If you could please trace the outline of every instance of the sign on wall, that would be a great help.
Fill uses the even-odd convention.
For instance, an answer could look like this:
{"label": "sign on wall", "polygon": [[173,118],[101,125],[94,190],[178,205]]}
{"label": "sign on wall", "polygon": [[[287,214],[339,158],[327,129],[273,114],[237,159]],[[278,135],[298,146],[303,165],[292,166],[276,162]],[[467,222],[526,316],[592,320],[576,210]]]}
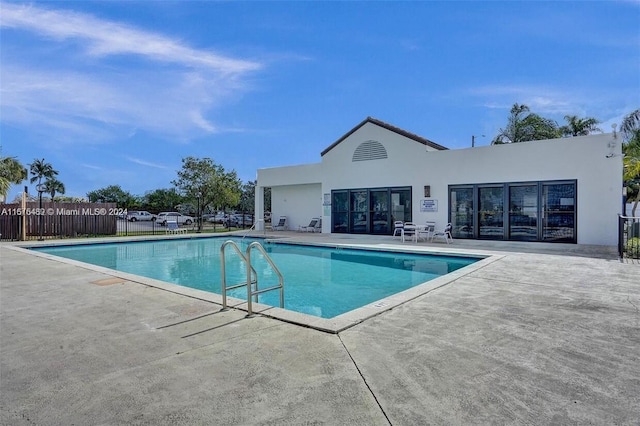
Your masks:
{"label": "sign on wall", "polygon": [[434,199],[424,199],[426,200],[421,200],[420,209],[421,212],[437,212],[438,210],[438,201]]}

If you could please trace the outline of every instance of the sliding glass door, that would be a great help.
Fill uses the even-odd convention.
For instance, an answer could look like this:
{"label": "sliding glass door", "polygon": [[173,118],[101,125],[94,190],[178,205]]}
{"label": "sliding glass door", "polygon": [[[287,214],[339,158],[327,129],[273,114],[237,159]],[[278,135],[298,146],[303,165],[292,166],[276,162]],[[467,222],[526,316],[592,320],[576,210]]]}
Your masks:
{"label": "sliding glass door", "polygon": [[389,192],[385,189],[381,190],[371,190],[369,195],[370,207],[369,215],[370,219],[369,229],[372,234],[390,234],[389,217]]}
{"label": "sliding glass door", "polygon": [[411,202],[411,188],[392,188],[390,192],[391,194],[391,201],[392,213],[391,222],[397,221],[401,221],[405,222],[412,221]]}
{"label": "sliding glass door", "polygon": [[450,221],[452,225],[452,233],[454,238],[474,238],[474,188],[472,187],[458,187],[450,189]]}
{"label": "sliding glass door", "polygon": [[573,243],[577,242],[577,195],[577,181],[551,181],[454,185],[449,186],[449,219],[453,227],[453,236],[459,238],[489,239],[500,240],[566,242]]}
{"label": "sliding glass door", "polygon": [[542,226],[543,224],[542,236],[544,241],[565,242],[573,242],[576,238],[575,232],[576,214],[576,194],[575,185],[569,184],[542,184],[543,202]]}
{"label": "sliding glass door", "polygon": [[348,191],[332,191],[332,233],[348,233],[349,201],[349,195]]}
{"label": "sliding glass door", "polygon": [[332,191],[332,233],[380,234],[388,235],[393,232],[393,220],[411,221],[412,215],[411,200],[412,192],[410,187],[393,188],[349,189]]}
{"label": "sliding glass door", "polygon": [[479,205],[478,210],[478,220],[479,238],[496,239],[500,239],[504,238],[504,208],[504,189],[502,185],[497,187],[479,187],[478,190]]}
{"label": "sliding glass door", "polygon": [[514,240],[534,241],[538,239],[538,185],[509,186],[509,239]]}
{"label": "sliding glass door", "polygon": [[350,216],[351,220],[350,227],[350,233],[367,233],[368,223],[368,194],[367,190],[360,190],[358,191],[351,191],[350,196]]}

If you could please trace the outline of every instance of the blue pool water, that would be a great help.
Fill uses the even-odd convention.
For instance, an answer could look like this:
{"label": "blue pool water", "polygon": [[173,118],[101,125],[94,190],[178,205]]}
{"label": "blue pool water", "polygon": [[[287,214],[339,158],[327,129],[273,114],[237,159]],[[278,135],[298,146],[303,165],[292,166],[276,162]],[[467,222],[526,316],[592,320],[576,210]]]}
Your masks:
{"label": "blue pool water", "polygon": [[[330,318],[360,307],[456,270],[480,260],[476,258],[456,257],[306,246],[278,243],[265,243],[264,247],[284,276],[285,309],[325,318]],[[156,241],[33,248],[34,250],[184,286],[220,294],[220,246],[230,238],[177,239]],[[227,285],[238,284],[246,280],[245,264],[230,246],[225,250]],[[259,251],[253,250],[251,254],[252,263],[258,275],[259,288],[264,288],[278,284],[278,278]],[[272,291],[259,295],[259,303],[279,307],[279,291]],[[246,288],[229,291],[228,296],[246,300]],[[233,239],[240,247],[243,253],[252,239]]]}

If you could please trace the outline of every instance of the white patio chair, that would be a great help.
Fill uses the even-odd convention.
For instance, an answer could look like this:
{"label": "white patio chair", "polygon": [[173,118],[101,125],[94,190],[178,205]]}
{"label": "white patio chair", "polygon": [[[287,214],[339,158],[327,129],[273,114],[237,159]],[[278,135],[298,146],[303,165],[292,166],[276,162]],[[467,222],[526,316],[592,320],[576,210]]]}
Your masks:
{"label": "white patio chair", "polygon": [[433,240],[440,237],[444,238],[445,242],[449,244],[453,242],[452,231],[452,224],[448,223],[444,229],[439,231],[435,231],[432,236],[431,241],[435,241]]}
{"label": "white patio chair", "polygon": [[278,223],[274,225],[272,225],[272,229],[273,231],[280,230],[287,230],[288,227],[287,222],[287,217],[285,216],[280,216]]}
{"label": "white patio chair", "polygon": [[418,240],[423,238],[426,241],[430,241],[432,240],[432,236],[435,232],[435,227],[436,223],[432,221],[427,221],[425,225],[425,226],[419,228],[417,232],[418,233],[417,238]]}
{"label": "white patio chair", "polygon": [[394,237],[397,236],[402,236],[402,230],[404,226],[404,222],[402,221],[395,221],[394,224],[394,231],[392,236]]}
{"label": "white patio chair", "polygon": [[320,218],[315,217],[317,218],[312,218],[308,226],[304,226],[300,225],[298,230],[301,232],[315,232],[315,231],[318,226],[319,221],[320,223]]}
{"label": "white patio chair", "polygon": [[168,221],[167,224],[166,234],[175,234],[186,233],[188,229],[179,227],[177,222],[173,221]]}
{"label": "white patio chair", "polygon": [[405,222],[402,231],[402,242],[405,242],[406,237],[409,237],[412,241],[417,242],[417,226],[415,223],[411,222]]}

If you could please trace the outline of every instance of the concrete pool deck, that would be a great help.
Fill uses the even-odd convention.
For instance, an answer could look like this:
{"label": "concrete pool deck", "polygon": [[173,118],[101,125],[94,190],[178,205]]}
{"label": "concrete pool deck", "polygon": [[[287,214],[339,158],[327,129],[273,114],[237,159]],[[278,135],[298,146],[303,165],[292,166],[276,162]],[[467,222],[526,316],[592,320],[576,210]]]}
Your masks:
{"label": "concrete pool deck", "polygon": [[33,255],[12,248],[17,244],[3,243],[0,252],[0,423],[9,425],[110,424],[238,424],[355,424],[359,425],[478,424],[640,424],[640,265],[620,262],[611,248],[564,245],[456,240],[453,245],[401,243],[389,237],[347,236],[277,232],[270,235],[299,241],[422,247],[426,250],[499,254],[500,258],[445,285],[334,335],[259,315],[248,319],[240,309],[221,312],[217,304],[120,278],[110,274]]}

